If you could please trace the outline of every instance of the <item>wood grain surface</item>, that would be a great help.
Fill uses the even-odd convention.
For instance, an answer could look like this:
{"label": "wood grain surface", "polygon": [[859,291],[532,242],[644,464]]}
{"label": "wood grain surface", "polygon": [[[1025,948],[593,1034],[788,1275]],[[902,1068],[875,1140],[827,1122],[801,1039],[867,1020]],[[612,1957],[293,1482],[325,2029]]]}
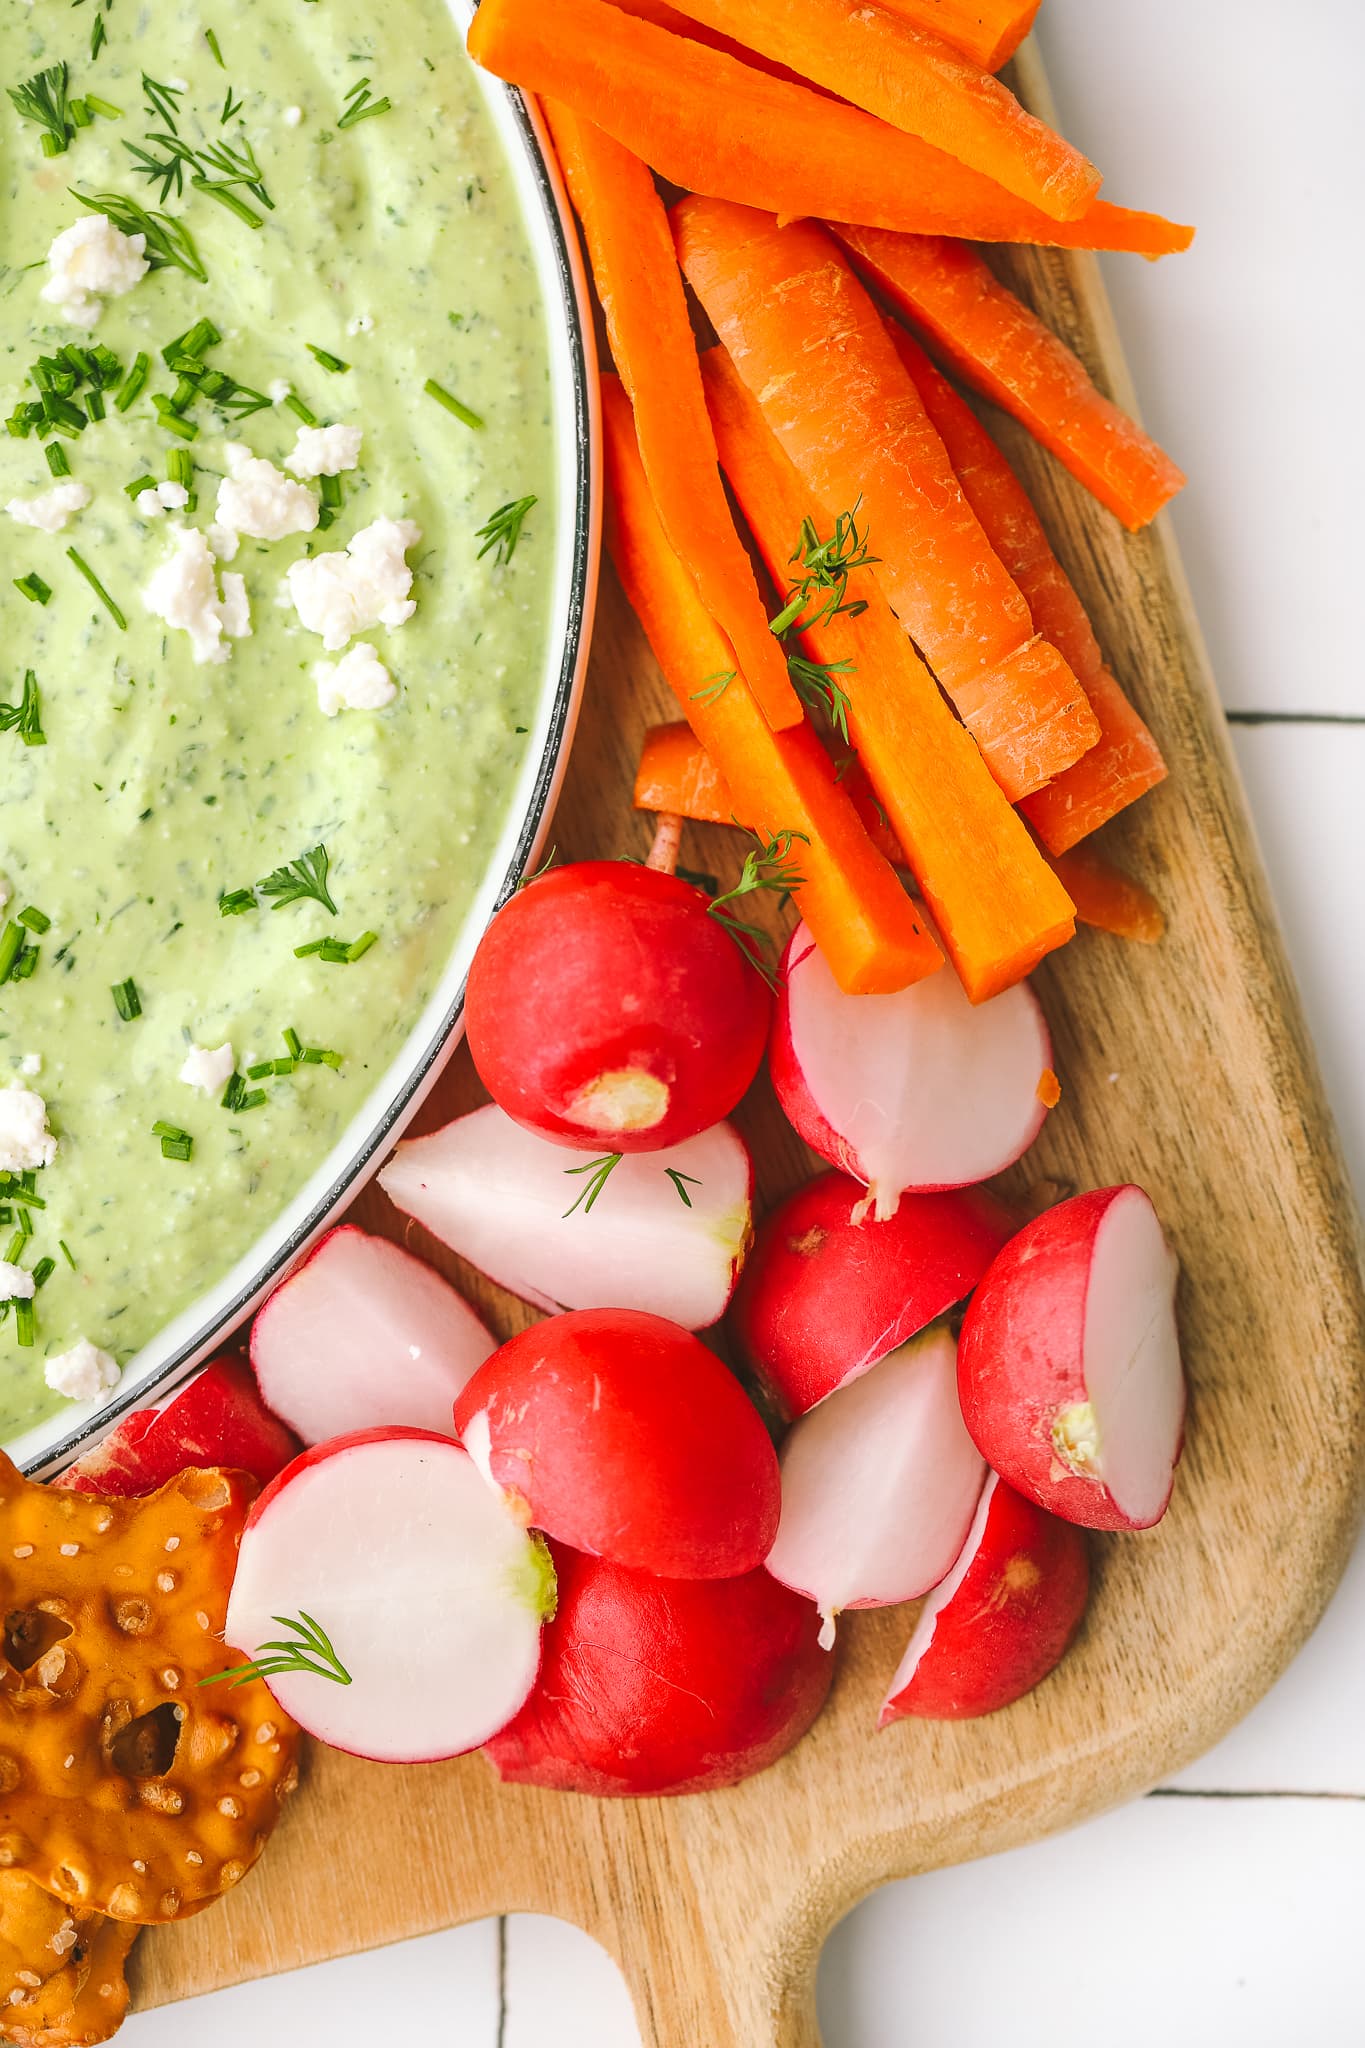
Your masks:
{"label": "wood grain surface", "polygon": [[[824,1933],[858,1899],[882,1882],[1016,1845],[1134,1795],[1209,1747],[1272,1684],[1313,1626],[1342,1569],[1359,1512],[1365,1461],[1365,1317],[1356,1219],[1167,522],[1132,539],[1025,436],[995,419],[1086,602],[1114,668],[1158,733],[1173,772],[1112,837],[1168,908],[1169,935],[1155,950],[1084,932],[1036,978],[1054,1034],[1065,1097],[1014,1182],[1143,1183],[1182,1257],[1181,1319],[1192,1393],[1188,1443],[1170,1514],[1155,1532],[1096,1540],[1097,1587],[1083,1635],[1056,1675],[1009,1711],[972,1724],[905,1722],[875,1733],[876,1711],[912,1623],[907,1608],[846,1618],[832,1702],[811,1735],[777,1767],[733,1792],[618,1804],[497,1786],[483,1760],[396,1770],[314,1750],[301,1794],[257,1873],[225,1904],[138,1944],[134,1981],[141,2004],[159,2002],[505,1910],[549,1912],[579,1923],[621,1962],[650,2048],[815,2048],[814,1970]],[[583,718],[553,836],[564,857],[644,851],[650,825],[628,807],[642,729],[676,711],[609,571],[605,572]],[[1011,250],[1000,266],[1123,404],[1133,397],[1093,258]],[[740,1115],[758,1153],[761,1201],[768,1203],[812,1170],[761,1084]],[[503,1334],[524,1326],[530,1314],[471,1274],[369,1192],[356,1207],[367,1226],[404,1236],[465,1286]],[[688,827],[685,864],[731,876],[741,855],[732,832]],[[430,1129],[481,1098],[462,1051],[421,1120]],[[1047,89],[1027,47],[1019,65],[1024,96],[1044,111]]]}

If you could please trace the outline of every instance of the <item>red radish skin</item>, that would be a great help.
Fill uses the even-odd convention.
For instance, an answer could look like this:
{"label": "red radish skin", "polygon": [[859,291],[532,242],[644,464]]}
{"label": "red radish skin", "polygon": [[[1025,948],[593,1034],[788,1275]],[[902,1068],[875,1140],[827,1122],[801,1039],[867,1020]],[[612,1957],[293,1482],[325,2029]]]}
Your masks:
{"label": "red radish skin", "polygon": [[780,1106],[810,1148],[868,1187],[868,1208],[880,1221],[894,1215],[901,1193],[972,1186],[1013,1164],[1035,1140],[1046,1116],[1052,1055],[1050,1036],[1037,1000],[1022,982],[981,1004],[972,1005],[950,969],[892,995],[849,995],[840,990],[804,925],[799,927],[787,946],[770,1047],[770,1071]]}
{"label": "red radish skin", "polygon": [[695,1336],[659,1317],[621,1309],[568,1313],[535,1326],[508,1342],[475,1374],[454,1405],[457,1432],[480,1467],[526,1523],[577,1549],[668,1578],[724,1579],[750,1572],[765,1560],[777,1527],[780,1499],[777,1459],[757,1412],[735,1379]]}
{"label": "red radish skin", "polygon": [[1089,1590],[1089,1561],[1084,1533],[1025,1499],[992,1473],[988,1479],[963,1551],[951,1574],[926,1600],[880,1716],[881,1728],[901,1718],[966,1719],[997,1712],[1030,1692],[1055,1668],[1074,1638],[1084,1616]]}
{"label": "red radish skin", "polygon": [[920,1334],[795,1422],[781,1449],[782,1514],[767,1566],[775,1577],[814,1601],[823,1619],[822,1642],[833,1643],[835,1616],[844,1609],[894,1604],[921,1596],[946,1575],[962,1550],[986,1472],[961,1418],[956,1389],[956,1348],[950,1331],[940,1327]]}
{"label": "red radish skin", "polygon": [[253,1504],[243,1532],[225,1625],[226,1667],[259,1656],[270,1641],[289,1639],[283,1622],[308,1615],[326,1632],[349,1684],[309,1671],[266,1674],[271,1692],[299,1724],[330,1746],[380,1762],[440,1760],[480,1746],[517,1714],[529,1696],[539,1669],[542,1625],[554,1608],[554,1580],[548,1550],[509,1514],[462,1448],[448,1437],[409,1428],[358,1432],[312,1448],[288,1466]]}
{"label": "red radish skin", "polygon": [[728,1122],[661,1152],[623,1156],[593,1193],[602,1155],[569,1150],[524,1129],[492,1103],[427,1136],[403,1142],[379,1180],[394,1204],[497,1283],[548,1312],[563,1308],[629,1307],[664,1316],[690,1329],[709,1327],[725,1313],[751,1238],[753,1173],[747,1147]]}
{"label": "red radish skin", "polygon": [[132,1411],[102,1440],[51,1483],[61,1488],[113,1497],[137,1496],[152,1493],[177,1474],[192,1467],[222,1467],[246,1471],[266,1484],[295,1457],[300,1443],[292,1431],[263,1405],[249,1367],[237,1357],[225,1357],[212,1362],[172,1396],[163,1408]]}
{"label": "red radish skin", "polygon": [[450,1434],[452,1405],[463,1384],[496,1347],[496,1341],[454,1288],[427,1264],[390,1241],[345,1224],[329,1232],[268,1300],[256,1319],[251,1336],[251,1359],[263,1400],[309,1445],[367,1427],[408,1426]]}
{"label": "red radish skin", "polygon": [[710,912],[706,895],[678,877],[627,863],[597,860],[556,868],[526,884],[497,914],[480,943],[469,978],[464,1022],[474,1062],[488,1091],[509,1116],[554,1142],[597,1151],[650,1151],[678,1143],[724,1120],[751,1084],[762,1058],[772,1005],[762,979]]}
{"label": "red radish skin", "polygon": [[760,1570],[730,1580],[695,1582],[662,1579],[553,1546],[560,1595],[557,1615],[546,1631],[540,1680],[520,1715],[484,1749],[501,1780],[605,1797],[658,1796],[727,1788],[769,1767],[792,1747],[815,1721],[829,1691],[835,1660],[817,1644],[818,1619],[809,1605]]}
{"label": "red radish skin", "polygon": [[854,1220],[866,1204],[862,1185],[835,1171],[809,1181],[766,1217],[755,1239],[731,1313],[730,1325],[747,1364],[762,1379],[788,1416],[799,1416],[857,1377],[968,1295],[1017,1225],[1002,1203],[983,1189],[904,1196],[893,1218]]}
{"label": "red radish skin", "polygon": [[1178,1267],[1148,1196],[1134,1185],[1087,1192],[1046,1211],[1009,1242],[981,1281],[964,1320],[959,1357],[960,1392],[966,1424],[989,1465],[1026,1497],[1070,1522],[1106,1531],[1146,1528],[1161,1520],[1168,1504],[1183,1440],[1185,1393],[1174,1307]]}

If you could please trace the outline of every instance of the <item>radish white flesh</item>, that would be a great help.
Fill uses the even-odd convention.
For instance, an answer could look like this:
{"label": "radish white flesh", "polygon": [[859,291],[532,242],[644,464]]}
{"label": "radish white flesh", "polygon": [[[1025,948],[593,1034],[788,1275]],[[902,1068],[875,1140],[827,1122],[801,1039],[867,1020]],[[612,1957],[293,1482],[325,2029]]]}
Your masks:
{"label": "radish white flesh", "polygon": [[835,1392],[794,1424],[781,1451],[782,1507],[778,1533],[766,1565],[774,1577],[814,1600],[826,1621],[822,1641],[833,1641],[833,1617],[844,1608],[887,1605],[918,1597],[943,1578],[961,1551],[983,1483],[985,1466],[965,1427],[958,1404],[955,1342],[942,1327],[923,1333]]}
{"label": "radish white flesh", "polygon": [[226,1641],[252,1660],[267,1642],[288,1638],[279,1618],[312,1617],[327,1635],[350,1684],[307,1672],[269,1675],[270,1688],[287,1712],[323,1742],[366,1758],[397,1762],[441,1759],[475,1748],[501,1729],[525,1704],[539,1669],[541,1625],[553,1607],[553,1575],[546,1548],[515,1521],[458,1444],[422,1431],[361,1432],[305,1452],[260,1495],[244,1530],[226,1621]]}
{"label": "radish white flesh", "polygon": [[497,1343],[471,1308],[437,1272],[390,1241],[344,1225],[328,1234],[299,1268],[272,1295],[256,1319],[251,1338],[251,1361],[265,1403],[309,1445],[356,1430],[393,1425],[423,1428],[450,1435],[453,1400]]}
{"label": "radish white flesh", "polygon": [[1050,1035],[1035,996],[1022,984],[973,1006],[950,968],[891,995],[847,995],[841,990],[803,925],[788,945],[784,986],[775,1020],[771,1060],[774,1085],[789,1120],[813,1148],[867,1185],[877,1218],[893,1215],[903,1191],[945,1189],[978,1183],[1014,1163],[1035,1139],[1047,1112],[1038,1090],[1051,1061]]}
{"label": "radish white flesh", "polygon": [[752,1168],[744,1143],[728,1122],[666,1150],[619,1158],[593,1195],[593,1181],[605,1160],[539,1138],[490,1104],[425,1137],[403,1142],[378,1178],[393,1202],[494,1281],[542,1309],[634,1308],[662,1316],[691,1330],[709,1327],[728,1305],[751,1234]]}

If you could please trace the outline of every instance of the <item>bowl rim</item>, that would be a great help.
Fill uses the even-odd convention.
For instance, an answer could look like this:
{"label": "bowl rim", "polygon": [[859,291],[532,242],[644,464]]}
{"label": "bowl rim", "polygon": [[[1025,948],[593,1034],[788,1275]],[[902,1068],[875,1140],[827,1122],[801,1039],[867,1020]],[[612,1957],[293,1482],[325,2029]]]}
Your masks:
{"label": "bowl rim", "polygon": [[[591,297],[571,210],[539,112],[519,90],[472,65],[473,78],[503,146],[521,221],[532,243],[549,332],[556,466],[556,601],[549,624],[539,749],[523,762],[490,863],[433,994],[387,1071],[296,1196],[219,1282],[189,1305],[131,1359],[115,1397],[97,1408],[85,1403],[42,1419],[3,1446],[29,1477],[49,1477],[96,1443],[133,1410],[158,1406],[218,1350],[320,1237],[416,1113],[461,1038],[469,959],[487,919],[513,894],[542,851],[572,743],[591,639],[601,536],[599,393]],[[169,1338],[167,1355],[130,1380],[128,1367]],[[474,11],[462,0],[448,0],[457,32]],[[560,659],[552,686],[548,681],[552,651],[561,632]],[[561,523],[572,477],[573,518],[569,528]],[[555,365],[567,356],[567,376]]]}

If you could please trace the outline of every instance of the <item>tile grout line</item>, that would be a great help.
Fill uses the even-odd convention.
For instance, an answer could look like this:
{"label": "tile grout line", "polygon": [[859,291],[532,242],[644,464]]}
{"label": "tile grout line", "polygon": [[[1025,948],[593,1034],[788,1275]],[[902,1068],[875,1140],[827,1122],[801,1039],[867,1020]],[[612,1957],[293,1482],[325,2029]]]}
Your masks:
{"label": "tile grout line", "polygon": [[1144,1796],[1151,1799],[1179,1799],[1237,1801],[1273,1800],[1292,1801],[1321,1801],[1365,1804],[1365,1792],[1317,1790],[1250,1789],[1157,1787]]}

